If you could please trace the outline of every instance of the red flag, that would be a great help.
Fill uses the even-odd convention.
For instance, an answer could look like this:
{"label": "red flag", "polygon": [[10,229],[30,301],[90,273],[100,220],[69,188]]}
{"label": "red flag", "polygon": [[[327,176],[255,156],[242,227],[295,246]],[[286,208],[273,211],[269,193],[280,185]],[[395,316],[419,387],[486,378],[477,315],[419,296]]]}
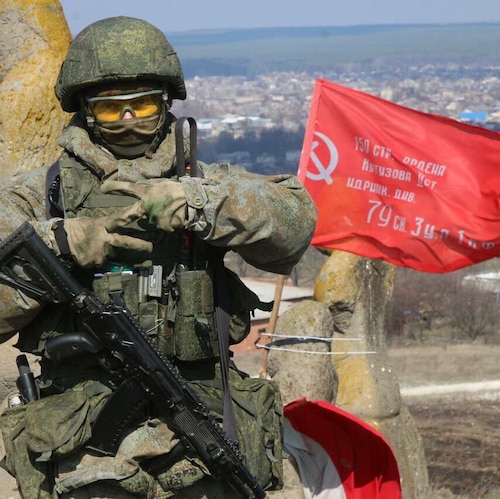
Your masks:
{"label": "red flag", "polygon": [[[295,459],[298,464],[302,484],[312,492],[312,497],[328,498],[333,497],[384,499],[401,499],[400,476],[396,459],[390,446],[382,434],[359,418],[325,401],[311,401],[303,398],[292,401],[284,407],[284,416],[298,435],[304,435],[320,445],[326,452],[326,457],[315,447],[311,447],[306,440],[304,445],[297,443],[296,435],[290,435],[285,426],[285,448]],[[309,466],[308,461],[312,459],[316,453],[322,460],[313,460]],[[328,459],[334,464],[334,470],[328,467]],[[287,445],[287,435],[292,445]],[[337,474],[339,481],[332,476]]]}
{"label": "red flag", "polygon": [[356,90],[318,79],[315,86],[298,174],[320,211],[312,245],[337,249],[372,258],[379,258],[395,264],[427,272],[447,272],[500,255],[500,134],[440,116],[419,112]]}

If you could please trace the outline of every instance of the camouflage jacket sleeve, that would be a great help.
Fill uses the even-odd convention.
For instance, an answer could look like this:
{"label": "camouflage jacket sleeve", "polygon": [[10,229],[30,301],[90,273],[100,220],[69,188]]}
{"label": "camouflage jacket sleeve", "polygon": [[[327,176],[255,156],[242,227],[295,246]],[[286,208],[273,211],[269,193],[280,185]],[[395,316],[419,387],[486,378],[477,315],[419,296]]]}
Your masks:
{"label": "camouflage jacket sleeve", "polygon": [[229,165],[202,165],[204,178],[183,177],[182,180],[188,205],[188,227],[209,243],[236,251],[250,264],[263,270],[288,275],[309,245],[315,226],[317,213],[316,208],[308,194],[296,177],[291,175],[276,175],[268,176],[250,173],[241,167]]}
{"label": "camouflage jacket sleeve", "polygon": [[[51,244],[50,236],[52,221],[45,219],[45,186],[46,168],[39,168],[14,178],[9,185],[0,188],[0,208],[2,215],[0,219],[0,240],[4,239],[25,221],[30,221],[46,243]],[[9,285],[0,284],[0,335],[17,331],[28,323],[36,316],[40,309],[40,305],[22,293],[13,289]]]}

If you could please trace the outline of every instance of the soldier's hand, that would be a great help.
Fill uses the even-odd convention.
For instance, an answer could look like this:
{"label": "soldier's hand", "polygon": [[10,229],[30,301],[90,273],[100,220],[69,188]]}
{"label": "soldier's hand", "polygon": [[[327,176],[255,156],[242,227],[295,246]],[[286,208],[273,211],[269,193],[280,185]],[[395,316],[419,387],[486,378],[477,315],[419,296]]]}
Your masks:
{"label": "soldier's hand", "polygon": [[137,197],[139,200],[136,204],[129,208],[129,213],[134,213],[137,217],[146,216],[150,222],[163,231],[172,232],[178,229],[186,227],[186,212],[187,204],[183,187],[180,182],[169,179],[163,179],[159,181],[147,183],[136,183],[108,180],[103,183],[101,189],[104,193],[117,192]]}
{"label": "soldier's hand", "polygon": [[[67,245],[66,252],[69,251],[74,260],[82,267],[93,267],[98,266],[114,256],[117,248],[146,252],[152,252],[152,243],[141,239],[119,233],[116,231],[131,222],[130,212],[124,212],[125,216],[119,215],[100,218],[82,217],[63,220],[63,227],[66,237]],[[61,242],[61,237],[58,242],[60,250],[64,253]]]}

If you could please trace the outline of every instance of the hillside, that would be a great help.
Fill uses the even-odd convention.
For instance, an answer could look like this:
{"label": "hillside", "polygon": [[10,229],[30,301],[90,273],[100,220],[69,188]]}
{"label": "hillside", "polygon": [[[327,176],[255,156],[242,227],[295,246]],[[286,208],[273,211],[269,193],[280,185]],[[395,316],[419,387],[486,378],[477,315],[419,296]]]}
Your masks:
{"label": "hillside", "polygon": [[313,27],[267,28],[174,32],[166,33],[182,60],[186,77],[217,75],[238,75],[251,76],[257,73],[276,71],[290,71],[325,72],[344,65],[370,67],[404,67],[409,64],[444,63],[492,65],[498,65],[500,41],[500,23],[432,25],[377,25],[334,27]]}

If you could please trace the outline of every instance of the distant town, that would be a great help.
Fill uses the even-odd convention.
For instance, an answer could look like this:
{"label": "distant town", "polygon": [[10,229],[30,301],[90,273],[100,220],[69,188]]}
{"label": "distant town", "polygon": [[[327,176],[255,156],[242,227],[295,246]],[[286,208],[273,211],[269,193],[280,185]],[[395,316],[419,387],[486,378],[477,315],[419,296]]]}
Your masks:
{"label": "distant town", "polygon": [[[216,76],[194,77],[186,81],[188,97],[184,102],[175,102],[172,111],[176,116],[189,115],[197,119],[201,153],[206,152],[209,157],[198,156],[205,161],[228,161],[245,166],[257,171],[297,170],[302,144],[303,132],[307,122],[314,84],[318,77],[377,96],[420,111],[444,116],[494,130],[500,130],[500,66],[479,67],[475,65],[467,66],[451,63],[397,68],[363,71],[342,71],[325,74],[314,74],[295,72],[272,72],[251,78],[243,76]],[[269,144],[262,143],[260,147],[257,140],[245,151],[243,138],[249,135],[257,139],[273,133],[282,138],[289,136],[287,150],[277,155]],[[275,138],[274,145],[277,150],[282,148]]]}

